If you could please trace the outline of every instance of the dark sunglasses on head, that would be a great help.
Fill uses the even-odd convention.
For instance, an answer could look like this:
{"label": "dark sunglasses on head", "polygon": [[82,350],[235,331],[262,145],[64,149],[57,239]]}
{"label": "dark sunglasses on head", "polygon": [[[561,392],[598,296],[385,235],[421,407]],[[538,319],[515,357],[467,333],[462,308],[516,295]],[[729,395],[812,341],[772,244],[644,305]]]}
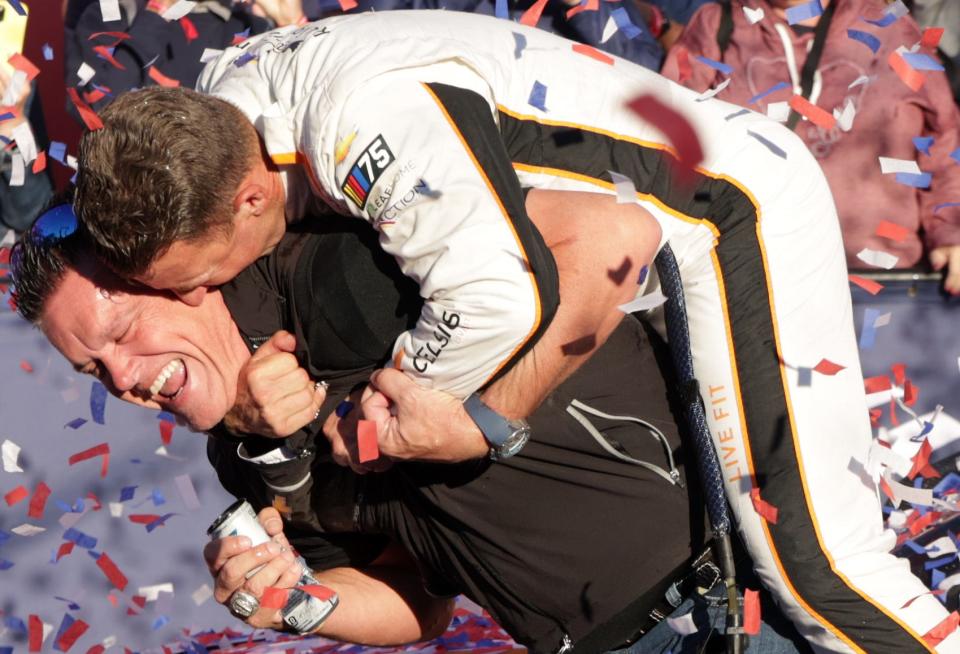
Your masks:
{"label": "dark sunglasses on head", "polygon": [[35,238],[45,240],[58,240],[72,235],[78,229],[78,222],[71,204],[60,204],[46,211],[35,220],[31,230],[31,235]]}

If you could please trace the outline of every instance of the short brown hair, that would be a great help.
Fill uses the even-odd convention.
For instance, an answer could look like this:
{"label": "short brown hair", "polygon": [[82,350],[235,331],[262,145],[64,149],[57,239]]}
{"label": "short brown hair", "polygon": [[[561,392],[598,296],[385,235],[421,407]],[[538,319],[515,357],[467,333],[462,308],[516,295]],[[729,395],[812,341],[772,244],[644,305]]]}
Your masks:
{"label": "short brown hair", "polygon": [[234,194],[260,148],[252,131],[240,129],[250,123],[240,110],[223,100],[182,88],[153,87],[122,94],[100,114],[105,127],[85,134],[80,142],[75,211],[91,237],[100,258],[117,273],[127,278],[141,274],[176,241],[199,238],[215,228],[230,228]]}

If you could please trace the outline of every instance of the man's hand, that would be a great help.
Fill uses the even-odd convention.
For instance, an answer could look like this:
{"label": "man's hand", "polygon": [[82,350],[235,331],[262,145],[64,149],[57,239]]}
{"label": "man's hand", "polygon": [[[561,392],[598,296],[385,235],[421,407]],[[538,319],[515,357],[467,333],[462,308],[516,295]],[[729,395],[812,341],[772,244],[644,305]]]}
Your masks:
{"label": "man's hand", "polygon": [[[272,540],[251,549],[249,537],[241,536],[232,536],[212,541],[204,547],[203,554],[209,570],[215,581],[214,598],[218,603],[227,605],[235,591],[242,590],[260,599],[267,587],[292,588],[299,582],[302,570],[289,543],[283,533],[282,519],[275,508],[266,508],[260,512],[258,518]],[[283,624],[279,609],[262,608],[244,621],[255,628],[283,629]]]}
{"label": "man's hand", "polygon": [[411,459],[451,463],[481,458],[489,453],[489,445],[477,426],[466,413],[460,400],[444,392],[424,388],[403,372],[393,369],[385,369],[374,372],[361,400],[363,418],[376,422],[378,429],[378,444],[382,455],[397,459]]}
{"label": "man's hand", "polygon": [[296,346],[296,339],[290,332],[278,331],[258,349],[240,371],[235,405],[224,418],[225,425],[234,433],[252,433],[275,438],[284,438],[313,421],[326,396],[325,387],[314,383],[292,353]]}
{"label": "man's hand", "polygon": [[253,0],[252,4],[255,13],[268,18],[278,27],[284,27],[290,25],[295,25],[305,21],[305,17],[302,6],[302,0]]}
{"label": "man's hand", "polygon": [[956,295],[960,294],[960,245],[946,246],[937,248],[931,251],[929,255],[930,262],[934,270],[941,270],[946,266],[947,270],[944,281],[944,289],[952,295]]}
{"label": "man's hand", "polygon": [[357,437],[358,420],[363,416],[359,407],[364,389],[358,389],[349,395],[326,419],[323,430],[331,445],[331,455],[335,463],[344,467],[349,467],[358,474],[365,474],[369,472],[382,472],[392,466],[392,461],[381,453],[380,458],[360,464]]}

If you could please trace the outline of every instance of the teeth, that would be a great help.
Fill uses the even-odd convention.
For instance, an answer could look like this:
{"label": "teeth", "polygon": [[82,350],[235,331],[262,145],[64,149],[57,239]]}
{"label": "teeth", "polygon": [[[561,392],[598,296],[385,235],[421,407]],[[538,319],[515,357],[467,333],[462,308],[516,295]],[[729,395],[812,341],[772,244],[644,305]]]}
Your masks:
{"label": "teeth", "polygon": [[183,369],[184,365],[181,359],[177,359],[167,364],[161,371],[149,389],[151,394],[152,395],[156,395],[173,374]]}

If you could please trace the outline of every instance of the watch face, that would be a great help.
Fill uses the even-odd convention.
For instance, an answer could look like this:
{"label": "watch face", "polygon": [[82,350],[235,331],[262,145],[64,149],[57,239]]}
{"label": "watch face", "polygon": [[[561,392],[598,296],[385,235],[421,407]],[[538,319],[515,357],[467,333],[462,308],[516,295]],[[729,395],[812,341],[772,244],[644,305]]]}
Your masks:
{"label": "watch face", "polygon": [[528,441],[531,431],[529,426],[524,424],[516,429],[506,440],[502,446],[498,450],[498,458],[508,458],[519,452]]}

